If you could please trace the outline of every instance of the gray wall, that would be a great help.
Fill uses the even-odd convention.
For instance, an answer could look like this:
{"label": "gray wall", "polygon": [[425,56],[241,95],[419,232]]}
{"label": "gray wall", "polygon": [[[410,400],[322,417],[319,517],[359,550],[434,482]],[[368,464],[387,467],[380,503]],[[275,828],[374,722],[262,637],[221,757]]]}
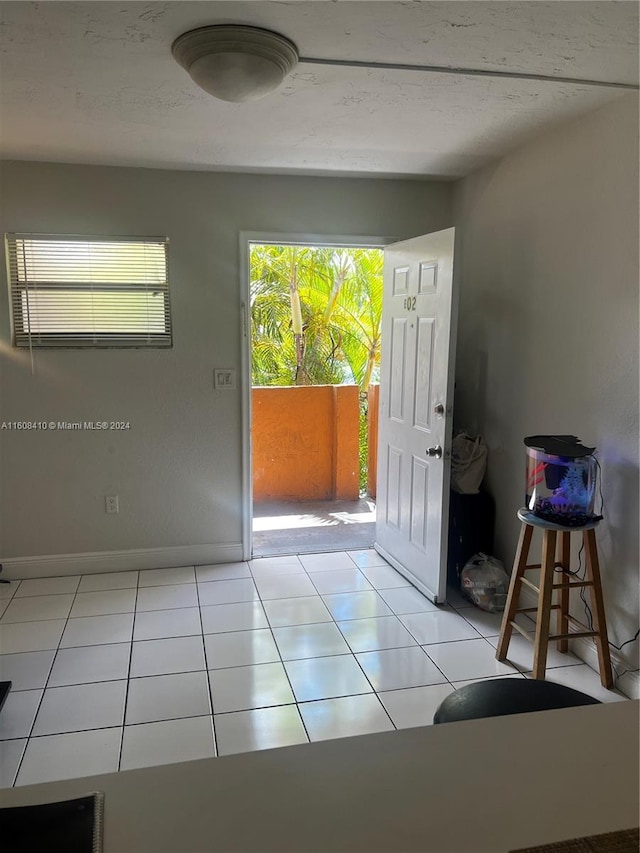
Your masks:
{"label": "gray wall", "polygon": [[[6,286],[0,289],[0,310],[2,361],[0,420],[123,420],[131,422],[130,432],[1,433],[1,556],[11,557],[241,542],[241,407],[239,391],[213,391],[213,367],[240,367],[239,230],[257,231],[407,237],[451,226],[452,184],[433,182],[285,177],[89,167],[18,162],[2,164],[0,231],[123,235],[165,235],[169,237],[175,348],[169,351],[119,350],[35,351],[35,376],[31,375],[28,352],[10,349]],[[105,515],[103,498],[108,494],[120,495],[120,515]]]}
{"label": "gray wall", "polygon": [[[457,372],[456,425],[484,433],[490,447],[488,482],[497,502],[496,553],[511,565],[519,526],[514,513],[524,500],[524,435],[555,432],[575,434],[599,450],[606,517],[598,532],[610,638],[618,644],[634,634],[638,626],[638,118],[636,96],[628,96],[586,116],[548,131],[501,161],[456,184],[455,217],[463,248],[458,260],[462,283]],[[629,660],[637,661],[638,642],[624,649]]]}

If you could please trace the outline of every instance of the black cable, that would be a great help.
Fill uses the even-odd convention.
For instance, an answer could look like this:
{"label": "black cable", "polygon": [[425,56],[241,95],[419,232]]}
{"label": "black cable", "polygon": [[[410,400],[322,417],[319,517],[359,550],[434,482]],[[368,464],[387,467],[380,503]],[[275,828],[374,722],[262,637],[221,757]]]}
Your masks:
{"label": "black cable", "polygon": [[[566,574],[577,576],[583,581],[586,577],[586,573],[587,565],[582,566],[582,557],[584,549],[584,538],[578,553],[578,569],[574,570],[558,568],[556,571],[562,571]],[[603,518],[605,505],[602,486],[602,469],[599,461],[595,456],[591,455],[597,465],[598,471],[598,483],[601,506],[599,515]],[[585,591],[586,587],[582,587],[580,591],[580,596],[583,603],[588,620],[589,631],[593,630],[593,615],[585,596]],[[619,651],[625,646],[637,640],[640,635],[640,627],[633,637],[625,641],[619,646],[608,640],[609,645]],[[629,669],[625,670],[621,673],[618,672],[614,664],[611,665],[616,675],[616,680],[629,673],[640,671],[640,667],[635,669]]]}
{"label": "black cable", "polygon": [[[617,683],[624,675],[631,673],[640,671],[640,668],[629,668],[620,673],[618,671],[615,664],[611,663],[612,668],[616,676],[615,682]],[[639,628],[635,636],[624,642],[619,646],[609,641],[609,645],[618,650],[618,651],[628,644],[634,642],[640,635],[640,630]]]}
{"label": "black cable", "polygon": [[[578,576],[581,581],[585,580],[586,574],[586,565],[582,567],[582,557],[584,549],[584,539],[578,553],[578,568],[575,570],[565,569],[561,567],[557,567],[555,571],[574,576]],[[585,587],[582,587],[580,591],[580,596],[583,603],[588,620],[588,624],[589,630],[593,630],[593,619],[591,610],[585,598]],[[582,571],[582,577],[580,574]]]}
{"label": "black cable", "polygon": [[[593,618],[591,610],[585,596],[585,591],[586,587],[582,586],[580,590],[580,597],[583,603],[588,620],[588,627],[589,631],[593,631]],[[586,572],[587,566],[585,561],[584,570],[582,567],[582,556],[584,549],[584,537],[578,554],[578,561],[579,565],[576,573],[583,570],[583,574],[580,580],[584,581],[586,577]]]}
{"label": "black cable", "polygon": [[624,642],[619,646],[609,641],[609,645],[618,650],[619,651],[625,646],[635,641],[640,635],[640,629],[638,629],[633,637]]}
{"label": "black cable", "polygon": [[[616,684],[626,674],[640,671],[640,668],[629,668],[620,673],[618,671],[615,664],[611,662],[611,666],[616,676],[615,681]],[[609,645],[618,650],[620,650],[626,645],[635,641],[640,635],[640,630],[640,628],[633,637],[624,642],[619,646],[609,641]]]}
{"label": "black cable", "polygon": [[[599,491],[601,503],[600,515],[604,516],[604,505],[605,507],[602,485],[602,469],[599,460],[594,456],[592,456],[597,465],[599,477]],[[633,637],[625,641],[619,646],[609,640],[609,645],[618,650],[619,651],[625,646],[637,640],[640,635],[640,627]],[[640,671],[640,669],[636,669],[634,670],[626,670],[624,674],[627,672],[633,672]]]}
{"label": "black cable", "polygon": [[578,575],[580,570],[580,569],[576,570],[566,569],[562,567],[557,567],[553,570],[557,572],[561,572],[564,574],[568,574],[574,576]]}
{"label": "black cable", "polygon": [[[599,461],[594,455],[589,455],[595,462],[598,469],[598,481],[601,504],[599,516],[603,516],[604,510],[604,499],[602,489],[602,473]],[[585,608],[585,612],[588,618],[589,631],[593,630],[593,619],[591,610],[586,600],[585,591],[586,587],[582,587],[580,591],[580,596]],[[581,557],[584,547],[584,536],[582,544],[579,554],[579,565],[581,565]],[[584,574],[581,580],[585,580],[587,567],[585,561],[585,567]]]}
{"label": "black cable", "polygon": [[612,663],[611,665],[616,675],[616,681],[617,681],[626,674],[640,671],[640,668],[630,669],[625,670],[620,674],[616,669],[615,664]]}
{"label": "black cable", "polygon": [[581,588],[580,596],[583,603],[588,620],[588,627],[589,631],[593,631],[593,618],[591,610],[586,600],[585,593],[585,587]]}

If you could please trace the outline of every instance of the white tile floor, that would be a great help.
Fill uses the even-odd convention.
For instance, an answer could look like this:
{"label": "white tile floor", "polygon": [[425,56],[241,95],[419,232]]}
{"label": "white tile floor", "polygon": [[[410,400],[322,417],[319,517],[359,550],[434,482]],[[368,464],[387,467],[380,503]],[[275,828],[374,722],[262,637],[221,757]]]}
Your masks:
{"label": "white tile floor", "polygon": [[[0,678],[14,684],[0,717],[0,786],[5,787],[381,731],[431,724],[435,708],[452,690],[477,679],[528,676],[532,665],[532,649],[520,636],[513,636],[507,664],[494,660],[501,618],[478,610],[454,593],[448,607],[435,607],[372,550],[258,559],[242,563],[21,581],[0,587],[0,597],[6,608],[0,619]],[[550,649],[548,676],[609,702],[625,698],[600,687],[598,675],[574,656]]]}

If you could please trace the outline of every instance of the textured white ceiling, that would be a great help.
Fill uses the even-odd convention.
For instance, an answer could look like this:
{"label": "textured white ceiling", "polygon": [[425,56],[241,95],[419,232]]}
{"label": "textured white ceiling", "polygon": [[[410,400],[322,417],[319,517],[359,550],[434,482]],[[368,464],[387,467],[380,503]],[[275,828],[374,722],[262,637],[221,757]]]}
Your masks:
{"label": "textured white ceiling", "polygon": [[296,42],[302,56],[475,68],[638,83],[638,4],[634,2],[582,2],[569,0],[514,2],[387,2],[302,0],[298,2],[4,2],[0,3],[0,154],[3,158],[175,168],[458,177],[500,155],[543,125],[596,107],[620,95],[614,90],[566,84],[300,64],[281,90],[257,103],[231,104],[215,100],[197,88],[170,55],[172,39],[190,28],[218,23],[246,23],[277,30]]}

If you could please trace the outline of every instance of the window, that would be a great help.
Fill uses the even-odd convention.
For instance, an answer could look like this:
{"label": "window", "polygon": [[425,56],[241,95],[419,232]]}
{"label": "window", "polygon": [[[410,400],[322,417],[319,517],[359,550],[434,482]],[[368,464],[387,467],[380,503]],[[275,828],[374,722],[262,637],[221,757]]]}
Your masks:
{"label": "window", "polygon": [[92,347],[171,347],[172,338],[167,259],[168,241],[164,238],[139,238],[85,237],[30,234],[6,234],[6,242],[14,347]]}

